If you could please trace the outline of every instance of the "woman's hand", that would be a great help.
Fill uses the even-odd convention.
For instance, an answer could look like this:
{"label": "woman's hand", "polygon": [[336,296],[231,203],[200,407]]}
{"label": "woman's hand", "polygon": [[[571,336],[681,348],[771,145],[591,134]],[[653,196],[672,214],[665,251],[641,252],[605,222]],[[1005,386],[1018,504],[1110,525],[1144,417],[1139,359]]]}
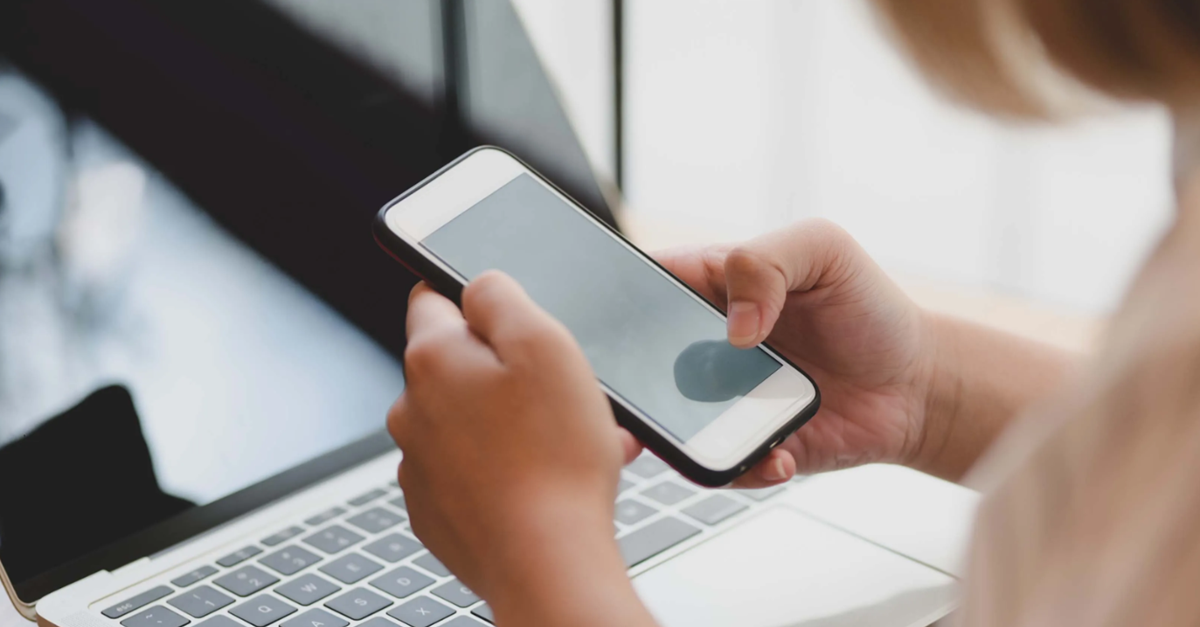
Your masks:
{"label": "woman's hand", "polygon": [[463,292],[462,310],[421,283],[412,293],[408,311],[408,343],[405,355],[407,389],[388,415],[389,430],[404,453],[399,472],[414,532],[460,579],[490,602],[500,624],[606,624],[650,624],[650,620],[633,592],[614,538],[613,513],[620,467],[638,453],[637,443],[618,425],[584,355],[567,330],[537,306],[512,279],[499,273],[487,273],[469,284]]}
{"label": "woman's hand", "polygon": [[924,453],[933,384],[938,362],[933,322],[899,289],[848,234],[830,222],[807,221],[737,246],[717,246],[670,251],[657,255],[661,263],[719,307],[727,310],[729,341],[746,349],[765,341],[813,377],[822,391],[822,407],[813,419],[735,483],[742,487],[758,487],[787,481],[794,473],[814,473],[874,462],[913,463]]}

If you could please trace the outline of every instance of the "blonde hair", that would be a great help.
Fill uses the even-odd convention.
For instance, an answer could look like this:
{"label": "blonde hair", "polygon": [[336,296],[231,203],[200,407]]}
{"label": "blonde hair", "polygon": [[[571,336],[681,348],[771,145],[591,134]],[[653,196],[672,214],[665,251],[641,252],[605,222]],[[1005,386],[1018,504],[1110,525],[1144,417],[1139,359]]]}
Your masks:
{"label": "blonde hair", "polygon": [[1027,118],[1053,116],[1063,102],[1062,94],[1080,86],[1120,100],[1160,102],[1175,110],[1187,110],[1200,104],[1200,0],[873,0],[875,6],[892,26],[897,39],[922,68],[931,82],[955,99],[994,114]]}

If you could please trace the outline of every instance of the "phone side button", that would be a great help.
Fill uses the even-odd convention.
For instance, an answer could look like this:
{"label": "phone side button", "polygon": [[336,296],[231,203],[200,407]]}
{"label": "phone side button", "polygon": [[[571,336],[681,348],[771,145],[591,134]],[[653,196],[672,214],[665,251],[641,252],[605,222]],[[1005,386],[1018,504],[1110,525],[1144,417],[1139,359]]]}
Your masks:
{"label": "phone side button", "polygon": [[630,534],[618,539],[620,551],[627,567],[632,567],[700,533],[700,529],[675,518],[664,518]]}

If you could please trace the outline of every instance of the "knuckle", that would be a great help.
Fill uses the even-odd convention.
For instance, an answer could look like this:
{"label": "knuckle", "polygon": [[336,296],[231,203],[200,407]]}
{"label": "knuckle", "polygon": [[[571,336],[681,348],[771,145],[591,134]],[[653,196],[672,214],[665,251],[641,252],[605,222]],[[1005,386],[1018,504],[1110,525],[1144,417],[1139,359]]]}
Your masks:
{"label": "knuckle", "polygon": [[753,243],[748,243],[734,247],[727,255],[725,261],[726,273],[734,277],[754,274],[772,266],[766,254]]}
{"label": "knuckle", "polygon": [[825,218],[808,218],[796,224],[795,228],[800,237],[811,242],[823,243],[834,247],[853,241],[853,239],[846,230],[836,223]]}
{"label": "knuckle", "polygon": [[444,332],[432,332],[410,342],[405,349],[404,356],[406,371],[419,374],[435,372],[439,369],[444,360],[444,340],[448,339]]}

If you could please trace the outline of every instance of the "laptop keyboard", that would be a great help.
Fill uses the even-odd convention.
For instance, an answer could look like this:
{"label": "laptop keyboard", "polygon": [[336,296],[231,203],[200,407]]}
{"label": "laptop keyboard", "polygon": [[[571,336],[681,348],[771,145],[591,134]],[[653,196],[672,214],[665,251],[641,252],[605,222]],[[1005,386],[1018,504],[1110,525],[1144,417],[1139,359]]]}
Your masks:
{"label": "laptop keyboard", "polygon": [[[249,627],[428,627],[482,627],[494,622],[490,608],[465,586],[410,533],[403,493],[393,483],[364,493],[337,506],[317,512],[254,543],[233,550],[172,579],[169,585],[158,585],[100,612],[123,627]],[[645,453],[623,470],[613,523],[621,554],[631,568],[698,536],[714,532],[714,528],[784,490],[785,486],[761,490],[708,490],[689,484],[659,459]]]}

